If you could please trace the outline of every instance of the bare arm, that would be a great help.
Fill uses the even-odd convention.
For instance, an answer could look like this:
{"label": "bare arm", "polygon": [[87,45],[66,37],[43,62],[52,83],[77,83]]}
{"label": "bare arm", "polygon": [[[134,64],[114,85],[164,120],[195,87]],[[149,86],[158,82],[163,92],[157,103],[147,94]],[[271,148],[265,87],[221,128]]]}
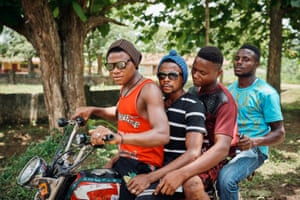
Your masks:
{"label": "bare arm", "polygon": [[110,107],[103,108],[105,107],[98,107],[89,106],[85,107],[81,107],[77,108],[73,116],[72,117],[73,119],[79,116],[83,117],[86,122],[91,116],[91,115],[95,115],[95,116],[110,120],[116,120],[116,106]]}
{"label": "bare arm", "polygon": [[204,154],[199,157],[193,162],[180,169],[178,169],[182,172],[185,179],[189,178],[193,176],[204,172],[210,169],[215,166],[227,157],[229,152],[230,147],[232,138],[230,136],[219,134],[217,134],[215,138],[215,144],[210,148]]}
{"label": "bare arm", "polygon": [[227,157],[229,151],[232,138],[226,135],[218,134],[215,139],[215,143],[209,150],[192,162],[179,169],[173,171],[165,176],[155,190],[155,194],[161,193],[170,195],[174,193],[177,188],[184,183],[184,181],[193,176],[197,175],[206,171],[210,169],[216,165]]}
{"label": "bare arm", "polygon": [[269,124],[271,128],[271,131],[266,135],[262,137],[252,138],[250,138],[246,136],[242,139],[240,140],[238,144],[238,148],[242,150],[246,150],[256,146],[269,146],[278,144],[283,142],[285,137],[285,131],[284,126],[282,121],[277,121],[279,122],[273,122]]}
{"label": "bare arm", "polygon": [[176,159],[167,165],[159,169],[148,174],[146,174],[138,175],[129,181],[127,185],[129,191],[137,191],[136,195],[137,195],[150,186],[150,184],[158,180],[171,171],[179,168],[195,160],[200,154],[202,146],[203,140],[203,136],[201,133],[197,132],[188,132],[186,136],[186,145],[187,149],[185,153],[184,153]]}
{"label": "bare arm", "polygon": [[[141,91],[137,101],[137,105],[139,114],[145,118],[149,120],[152,128],[149,130],[140,134],[133,134],[127,133],[123,135],[116,134],[112,140],[108,143],[117,144],[123,143],[128,144],[137,145],[145,147],[150,147],[163,145],[169,143],[169,126],[167,117],[165,112],[162,98],[162,94],[160,90],[155,83],[151,84],[146,84]],[[105,135],[112,134],[112,131],[102,126],[99,126],[95,129],[90,131],[91,136],[91,144],[96,145],[103,144],[104,142],[102,139]],[[98,113],[98,116],[103,116],[103,113],[109,114],[109,113],[113,114],[111,110],[104,112],[105,110],[97,108],[97,110],[93,110],[93,113]]]}
{"label": "bare arm", "polygon": [[195,160],[200,156],[203,140],[203,135],[199,133],[191,132],[189,132],[186,137],[186,143],[187,151],[176,159],[174,160],[170,163],[159,170],[155,171],[151,176],[150,180],[152,181],[150,182],[154,182],[158,180],[166,174],[166,173],[184,166],[185,165]]}

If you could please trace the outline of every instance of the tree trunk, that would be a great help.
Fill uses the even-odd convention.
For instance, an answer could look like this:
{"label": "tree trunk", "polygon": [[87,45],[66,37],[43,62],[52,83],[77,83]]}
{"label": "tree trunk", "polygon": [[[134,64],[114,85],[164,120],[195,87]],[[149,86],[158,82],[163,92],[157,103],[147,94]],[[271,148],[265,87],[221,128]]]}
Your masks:
{"label": "tree trunk", "polygon": [[205,0],[205,31],[206,29],[205,34],[205,44],[206,46],[209,45],[209,39],[210,25],[210,21],[209,6],[209,0]]}
{"label": "tree trunk", "polygon": [[100,74],[98,75],[103,76],[102,68],[103,62],[102,64],[102,59],[103,55],[101,53],[97,55],[97,74]]}
{"label": "tree trunk", "polygon": [[63,34],[59,34],[58,27],[50,9],[49,9],[47,0],[22,0],[23,7],[28,29],[29,29],[27,37],[35,46],[35,48],[39,54],[41,62],[42,81],[43,85],[45,105],[48,112],[49,124],[50,129],[57,127],[57,119],[61,117],[69,118],[77,106],[85,105],[85,99],[83,87],[83,36],[82,31],[84,30],[79,18],[77,18],[72,10],[65,13],[63,12],[60,14],[65,15],[62,19],[59,25]]}
{"label": "tree trunk", "polygon": [[62,38],[63,46],[63,52],[62,56],[64,61],[64,80],[62,85],[64,94],[65,105],[66,117],[70,117],[74,113],[76,108],[80,106],[86,105],[85,95],[84,90],[84,59],[83,54],[84,44],[85,30],[83,22],[77,16],[73,11],[74,10],[70,7],[67,8],[71,10],[66,10],[65,17],[61,18],[62,25],[61,27],[63,34],[66,38]]}
{"label": "tree trunk", "polygon": [[34,78],[35,76],[34,66],[32,60],[32,56],[31,56],[27,59],[28,67],[28,75],[30,78]]}
{"label": "tree trunk", "polygon": [[280,74],[281,70],[281,63],[282,41],[282,26],[283,10],[281,10],[281,1],[279,0],[273,0],[271,1],[270,20],[270,33],[269,54],[268,62],[267,77],[267,82],[270,83],[280,94],[281,88],[280,89],[281,78]]}
{"label": "tree trunk", "polygon": [[92,57],[90,49],[91,39],[89,38],[85,40],[86,50],[87,48],[87,55],[88,69],[88,73],[89,77],[91,76],[92,72]]}

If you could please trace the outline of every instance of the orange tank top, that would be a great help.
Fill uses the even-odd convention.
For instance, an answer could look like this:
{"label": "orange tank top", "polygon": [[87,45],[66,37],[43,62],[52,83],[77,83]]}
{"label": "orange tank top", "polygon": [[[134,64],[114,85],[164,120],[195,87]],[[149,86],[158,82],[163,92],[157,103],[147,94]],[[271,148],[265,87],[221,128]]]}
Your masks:
{"label": "orange tank top", "polygon": [[[149,121],[141,116],[139,114],[137,110],[137,99],[141,90],[145,84],[154,82],[150,79],[146,79],[138,85],[133,91],[131,91],[129,95],[123,97],[121,96],[118,103],[118,130],[120,134],[139,134],[143,132],[147,131],[151,129],[151,125]],[[119,145],[120,156],[129,157],[138,160],[147,164],[152,165],[157,167],[161,167],[163,162],[163,146],[151,147],[145,147],[128,144]]]}

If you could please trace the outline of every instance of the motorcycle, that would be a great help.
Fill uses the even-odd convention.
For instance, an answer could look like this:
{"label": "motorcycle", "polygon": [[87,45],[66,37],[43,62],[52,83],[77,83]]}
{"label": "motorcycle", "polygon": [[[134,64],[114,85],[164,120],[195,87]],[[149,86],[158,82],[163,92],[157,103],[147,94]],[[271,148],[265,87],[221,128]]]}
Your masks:
{"label": "motorcycle", "polygon": [[[122,178],[117,172],[111,169],[98,169],[78,170],[83,163],[95,150],[95,149],[104,146],[91,146],[88,135],[79,131],[85,124],[83,119],[80,117],[74,120],[67,120],[62,118],[58,120],[58,126],[64,128],[64,136],[57,148],[55,155],[51,164],[47,165],[46,161],[40,157],[36,156],[29,160],[18,176],[17,183],[22,186],[29,189],[38,189],[34,197],[34,200],[80,200],[86,199],[101,200],[119,200],[119,191]],[[214,188],[212,188],[207,192],[212,199],[216,199],[216,194]],[[108,135],[103,141],[109,141],[113,139],[113,135]],[[183,195],[182,190],[177,192],[182,196]]]}
{"label": "motorcycle", "polygon": [[[79,132],[80,127],[84,126],[84,121],[81,117],[74,120],[59,119],[58,122],[59,127],[64,127],[64,136],[58,147],[51,165],[47,165],[44,159],[36,156],[29,160],[18,176],[17,181],[18,184],[26,188],[38,190],[34,197],[35,200],[61,200],[65,199],[76,200],[88,199],[107,200],[115,200],[119,199],[119,189],[121,181],[121,178],[116,171],[109,169],[95,169],[78,171],[79,168],[92,152],[94,152],[97,147],[91,145],[87,134]],[[107,141],[113,139],[113,135],[110,135],[103,140]]]}

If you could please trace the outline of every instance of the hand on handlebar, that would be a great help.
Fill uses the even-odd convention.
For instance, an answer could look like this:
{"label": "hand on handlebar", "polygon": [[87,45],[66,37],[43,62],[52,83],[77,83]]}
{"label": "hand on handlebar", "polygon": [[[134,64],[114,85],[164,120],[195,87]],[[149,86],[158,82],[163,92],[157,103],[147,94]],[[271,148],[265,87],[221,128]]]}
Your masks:
{"label": "hand on handlebar", "polygon": [[71,118],[74,119],[76,119],[78,117],[82,117],[86,122],[89,119],[93,111],[91,107],[80,107],[78,108],[77,108],[74,114],[73,114]]}
{"label": "hand on handlebar", "polygon": [[122,142],[122,138],[121,135],[117,134],[115,134],[109,129],[103,126],[98,126],[97,128],[89,131],[89,132],[91,135],[91,144],[94,146],[98,145],[102,145],[106,143],[113,144],[119,144]]}

